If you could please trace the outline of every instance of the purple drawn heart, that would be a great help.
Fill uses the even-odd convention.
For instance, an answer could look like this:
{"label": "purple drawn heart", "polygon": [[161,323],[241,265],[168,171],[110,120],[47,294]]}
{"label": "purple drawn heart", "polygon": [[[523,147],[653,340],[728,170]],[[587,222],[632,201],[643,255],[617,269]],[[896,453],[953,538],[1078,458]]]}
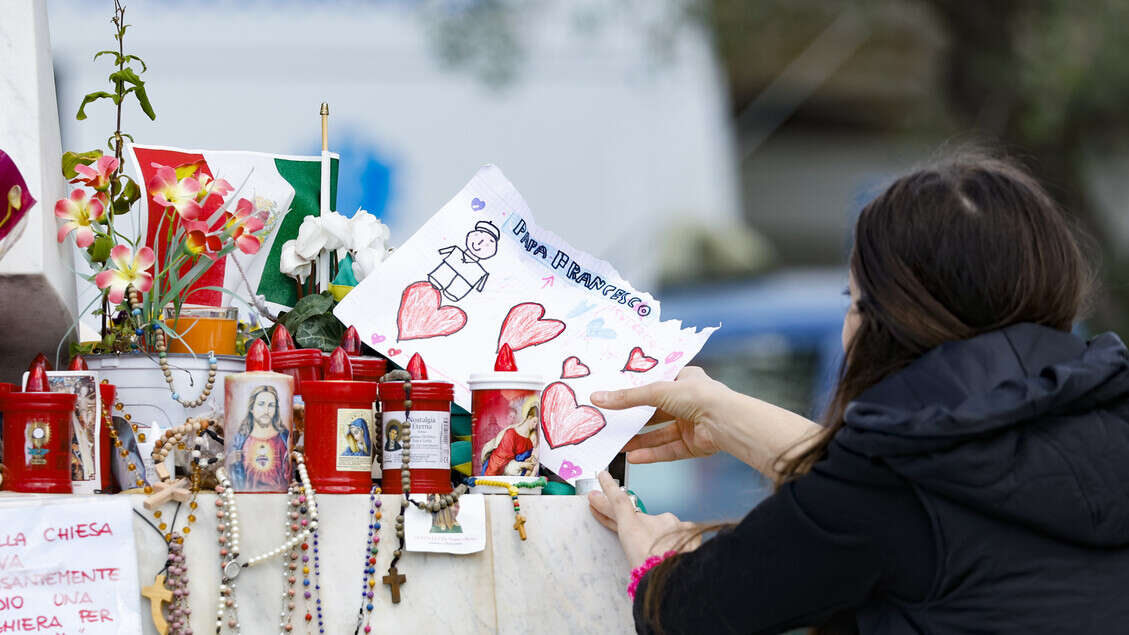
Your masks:
{"label": "purple drawn heart", "polygon": [[479,211],[483,209],[486,205],[484,201],[478,198],[474,198],[471,202],[471,209],[475,211]]}
{"label": "purple drawn heart", "polygon": [[666,364],[672,363],[683,357],[683,351],[675,351],[668,355],[664,360]]}
{"label": "purple drawn heart", "polygon": [[583,469],[569,461],[567,459],[561,463],[560,467],[557,471],[557,473],[562,479],[569,480],[578,477],[583,473]]}
{"label": "purple drawn heart", "polygon": [[375,346],[385,341],[387,337],[380,335],[374,333],[370,338],[373,345]]}

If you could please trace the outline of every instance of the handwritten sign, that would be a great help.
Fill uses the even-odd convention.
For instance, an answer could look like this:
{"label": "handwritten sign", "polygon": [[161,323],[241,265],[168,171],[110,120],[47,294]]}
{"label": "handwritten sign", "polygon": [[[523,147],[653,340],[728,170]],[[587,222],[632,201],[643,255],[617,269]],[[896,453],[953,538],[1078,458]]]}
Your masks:
{"label": "handwritten sign", "polygon": [[20,498],[0,501],[0,626],[0,633],[34,632],[55,635],[78,633],[89,635],[141,632],[139,593],[131,511],[127,499],[87,502],[81,499],[45,500]]}
{"label": "handwritten sign", "polygon": [[535,372],[547,379],[539,411],[540,426],[529,434],[540,435],[540,464],[570,482],[604,468],[654,412],[649,408],[605,412],[590,405],[589,395],[595,390],[611,390],[671,379],[695,356],[714,329],[683,328],[679,320],[660,321],[660,303],[650,294],[633,287],[610,264],[572,246],[548,230],[537,225],[526,202],[495,166],[482,168],[466,186],[339,304],[335,313],[344,323],[354,325],[369,344],[402,366],[418,351],[425,359],[432,380],[450,381],[455,387],[455,402],[470,409],[469,374],[491,370],[498,350],[508,343],[522,372]]}

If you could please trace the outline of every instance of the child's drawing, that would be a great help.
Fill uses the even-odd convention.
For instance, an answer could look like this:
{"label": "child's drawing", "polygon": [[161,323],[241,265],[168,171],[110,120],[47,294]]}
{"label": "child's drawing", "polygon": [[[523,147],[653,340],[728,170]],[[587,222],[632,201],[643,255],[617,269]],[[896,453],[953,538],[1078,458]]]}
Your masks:
{"label": "child's drawing", "polygon": [[584,377],[590,375],[590,370],[588,366],[581,362],[579,358],[575,356],[570,356],[563,361],[562,368],[561,379],[568,379]]}
{"label": "child's drawing", "polygon": [[497,251],[497,243],[500,236],[498,228],[489,221],[484,220],[476,223],[475,228],[466,234],[465,249],[452,245],[438,249],[438,253],[446,257],[428,275],[429,282],[451,301],[459,301],[474,289],[483,292],[489,273],[481,266],[481,261],[493,257]]}
{"label": "child's drawing", "polygon": [[[542,469],[555,470],[567,481],[596,476],[654,412],[646,407],[606,412],[589,405],[592,391],[627,388],[653,381],[671,381],[701,348],[714,329],[684,328],[680,321],[660,319],[660,304],[654,297],[625,280],[611,264],[573,246],[535,222],[526,202],[496,167],[487,167],[340,302],[334,313],[346,324],[355,326],[365,341],[403,367],[414,352],[425,359],[431,378],[454,384],[454,402],[470,409],[469,375],[490,370],[503,343],[513,349],[518,372],[538,376],[547,383],[531,430],[526,410],[521,416],[521,429],[499,440],[495,468],[507,473],[520,467],[527,439],[539,437],[535,455]],[[590,228],[592,242],[604,242],[596,226]],[[444,260],[436,266],[437,250]],[[382,446],[394,433],[386,432]]]}
{"label": "child's drawing", "polygon": [[467,321],[467,314],[458,307],[440,307],[440,292],[429,283],[420,281],[410,285],[403,291],[397,317],[398,341],[417,339],[424,339],[449,335],[457,332],[463,328]]}
{"label": "child's drawing", "polygon": [[626,363],[623,369],[624,372],[630,372],[643,373],[652,370],[658,363],[658,359],[644,355],[641,347],[636,346],[631,350]]}
{"label": "child's drawing", "polygon": [[546,310],[543,305],[533,302],[525,302],[512,307],[503,321],[499,333],[497,351],[504,344],[509,344],[512,351],[518,351],[525,348],[545,343],[558,337],[566,328],[565,322],[554,319],[544,319]]}
{"label": "child's drawing", "polygon": [[553,449],[568,445],[575,445],[584,442],[602,430],[607,424],[605,417],[599,409],[586,405],[578,405],[573,389],[563,382],[556,382],[549,385],[542,394],[542,427],[546,443]]}

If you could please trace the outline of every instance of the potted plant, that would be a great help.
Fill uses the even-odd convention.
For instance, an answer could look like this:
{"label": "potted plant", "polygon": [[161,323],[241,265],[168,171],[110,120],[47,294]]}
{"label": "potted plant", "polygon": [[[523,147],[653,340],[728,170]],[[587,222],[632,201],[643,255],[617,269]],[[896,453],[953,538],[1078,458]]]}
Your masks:
{"label": "potted plant", "polygon": [[[80,311],[79,319],[89,312],[100,317],[101,327],[99,340],[72,345],[72,353],[83,353],[92,370],[101,370],[117,387],[122,400],[143,422],[158,418],[165,425],[179,423],[206,404],[214,386],[226,373],[242,371],[242,359],[233,355],[215,355],[215,349],[195,350],[185,338],[195,331],[197,341],[207,328],[229,328],[232,347],[221,352],[234,353],[234,319],[230,325],[201,323],[200,317],[183,316],[197,282],[213,263],[237,249],[249,254],[258,251],[271,219],[224,180],[203,174],[197,165],[160,166],[146,187],[150,198],[163,209],[152,246],[146,244],[144,232],[131,237],[118,225],[141,198],[141,187],[122,170],[123,140],[133,138],[121,129],[124,104],[134,101],[151,120],[156,118],[141,76],[148,69],[138,56],[124,52],[125,8],[116,0],[113,21],[116,50],[99,51],[94,57],[110,56],[114,67],[109,77],[112,91],[95,91],[84,96],[75,118],[84,120],[86,106],[105,100],[115,104],[117,127],[107,140],[112,156],[98,150],[64,153],[61,172],[77,187],[54,207],[61,224],[57,236],[61,243],[72,235],[89,269],[78,274],[100,290],[98,298]],[[180,342],[190,354],[170,352]]]}

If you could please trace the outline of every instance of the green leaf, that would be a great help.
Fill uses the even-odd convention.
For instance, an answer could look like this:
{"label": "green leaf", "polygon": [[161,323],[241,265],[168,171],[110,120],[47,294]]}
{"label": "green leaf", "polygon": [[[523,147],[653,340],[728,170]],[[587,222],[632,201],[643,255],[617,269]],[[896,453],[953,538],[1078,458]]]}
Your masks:
{"label": "green leaf", "polygon": [[87,249],[92,262],[101,263],[105,263],[108,259],[111,251],[114,246],[114,240],[109,236],[105,235],[101,235],[96,237],[94,241]]}
{"label": "green leaf", "polygon": [[114,95],[105,91],[96,91],[85,95],[76,115],[76,120],[85,120],[87,116],[84,111],[86,105],[100,99],[110,99],[116,103],[118,103],[118,98]]}
{"label": "green leaf", "polygon": [[139,57],[135,55],[129,54],[124,57],[124,60],[128,62],[131,61],[135,61],[139,62],[142,66],[142,73],[147,72],[147,66],[143,60]]}
{"label": "green leaf", "polygon": [[117,51],[109,50],[98,51],[94,56],[94,62],[102,55],[107,54],[113,55],[115,59],[114,64],[116,65],[120,65],[122,59],[120,55]]}
{"label": "green leaf", "polygon": [[332,352],[339,344],[346,328],[334,315],[322,313],[314,316],[302,322],[294,332],[295,343],[304,348],[317,348],[325,352]]}
{"label": "green leaf", "polygon": [[69,151],[64,153],[61,161],[61,165],[63,176],[68,180],[77,177],[77,173],[74,168],[79,164],[88,165],[96,161],[103,153],[99,150],[92,150],[87,152],[77,153]]}
{"label": "green leaf", "polygon": [[333,309],[334,301],[331,296],[319,294],[311,294],[300,299],[291,311],[282,319],[283,323],[292,334],[300,325],[314,316],[326,314]]}
{"label": "green leaf", "polygon": [[138,86],[134,92],[134,93],[142,110],[152,121],[156,119],[155,111],[147,95],[146,91],[143,86]]}

